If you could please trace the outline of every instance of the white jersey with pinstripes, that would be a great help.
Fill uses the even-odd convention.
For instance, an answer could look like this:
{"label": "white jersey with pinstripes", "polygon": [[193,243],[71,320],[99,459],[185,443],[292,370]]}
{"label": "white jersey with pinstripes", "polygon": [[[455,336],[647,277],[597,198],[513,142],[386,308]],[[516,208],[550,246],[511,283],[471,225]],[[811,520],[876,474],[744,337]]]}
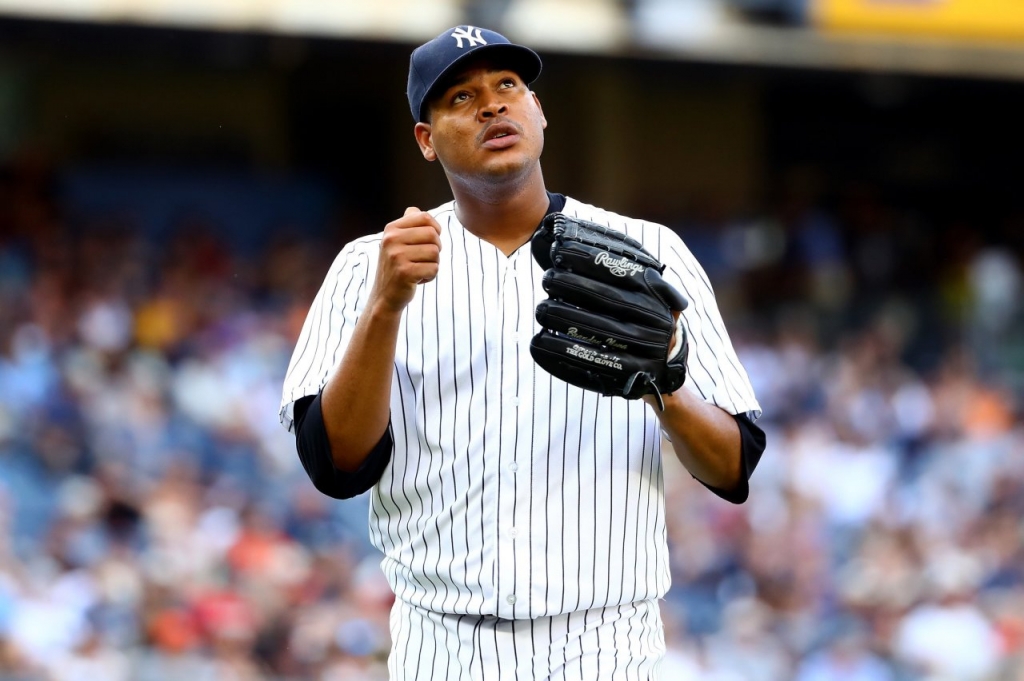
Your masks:
{"label": "white jersey with pinstripes", "polygon": [[[391,391],[391,429],[394,445],[390,464],[372,490],[369,529],[372,542],[385,554],[381,566],[399,600],[439,613],[529,619],[663,597],[670,585],[662,469],[661,432],[655,412],[643,402],[602,396],[567,385],[536,366],[528,350],[531,337],[539,330],[533,311],[544,297],[541,271],[526,244],[508,256],[462,227],[450,202],[430,212],[442,227],[442,252],[437,278],[420,286],[401,319]],[[569,198],[563,212],[613,227],[637,239],[667,266],[665,277],[691,300],[683,318],[690,337],[686,388],[733,414],[760,415],[760,407],[729,339],[707,276],[678,235],[663,226],[623,217]],[[344,353],[373,283],[381,234],[351,241],[337,257],[312,305],[300,335],[284,383],[280,420],[291,431],[293,401],[321,390]]]}

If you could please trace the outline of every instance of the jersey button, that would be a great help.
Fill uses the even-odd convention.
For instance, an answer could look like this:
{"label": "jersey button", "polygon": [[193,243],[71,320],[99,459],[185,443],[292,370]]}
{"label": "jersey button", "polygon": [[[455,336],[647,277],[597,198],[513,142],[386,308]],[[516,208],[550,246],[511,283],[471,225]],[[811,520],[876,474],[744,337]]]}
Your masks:
{"label": "jersey button", "polygon": [[509,531],[509,536],[513,538],[515,538],[518,536],[518,532],[516,528],[512,527]]}
{"label": "jersey button", "polygon": [[519,399],[516,397],[514,397],[509,400],[511,406],[515,407],[519,406]]}
{"label": "jersey button", "polygon": [[514,462],[512,462],[508,467],[511,472],[516,472],[518,469],[518,464]]}
{"label": "jersey button", "polygon": [[509,595],[506,600],[508,604],[513,605],[515,604],[517,599],[515,595]]}

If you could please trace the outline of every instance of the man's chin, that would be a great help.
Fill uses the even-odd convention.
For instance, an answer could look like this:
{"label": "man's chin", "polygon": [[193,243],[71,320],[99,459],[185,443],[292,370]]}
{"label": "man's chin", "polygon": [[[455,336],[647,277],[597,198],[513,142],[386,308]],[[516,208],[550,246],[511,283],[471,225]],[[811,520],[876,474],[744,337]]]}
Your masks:
{"label": "man's chin", "polygon": [[480,169],[480,175],[497,182],[513,181],[518,178],[528,175],[537,161],[515,154],[504,154],[499,158],[493,158]]}
{"label": "man's chin", "polygon": [[483,185],[498,187],[520,184],[525,181],[536,171],[539,164],[538,159],[527,157],[522,154],[501,154],[501,158],[492,157],[476,167],[463,169],[457,172],[449,172],[449,178],[456,181],[463,186]]}

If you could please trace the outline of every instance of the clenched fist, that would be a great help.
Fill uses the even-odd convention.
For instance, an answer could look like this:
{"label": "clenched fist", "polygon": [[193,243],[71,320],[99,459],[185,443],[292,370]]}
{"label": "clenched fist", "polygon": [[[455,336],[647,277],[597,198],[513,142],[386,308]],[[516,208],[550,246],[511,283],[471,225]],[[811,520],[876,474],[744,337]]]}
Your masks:
{"label": "clenched fist", "polygon": [[370,298],[392,312],[400,313],[414,297],[417,285],[433,280],[437,276],[441,247],[440,226],[430,214],[410,206],[402,217],[387,224],[383,232],[375,282]]}

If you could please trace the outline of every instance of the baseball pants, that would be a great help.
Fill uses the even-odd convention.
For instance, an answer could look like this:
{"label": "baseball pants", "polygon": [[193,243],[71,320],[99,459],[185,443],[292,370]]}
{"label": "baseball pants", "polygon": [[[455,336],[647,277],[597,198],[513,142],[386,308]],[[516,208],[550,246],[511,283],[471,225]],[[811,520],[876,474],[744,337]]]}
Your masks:
{"label": "baseball pants", "polygon": [[657,601],[653,600],[527,620],[515,620],[431,612],[396,600],[390,618],[392,645],[387,667],[392,681],[657,681],[660,663],[665,654],[664,635]]}

